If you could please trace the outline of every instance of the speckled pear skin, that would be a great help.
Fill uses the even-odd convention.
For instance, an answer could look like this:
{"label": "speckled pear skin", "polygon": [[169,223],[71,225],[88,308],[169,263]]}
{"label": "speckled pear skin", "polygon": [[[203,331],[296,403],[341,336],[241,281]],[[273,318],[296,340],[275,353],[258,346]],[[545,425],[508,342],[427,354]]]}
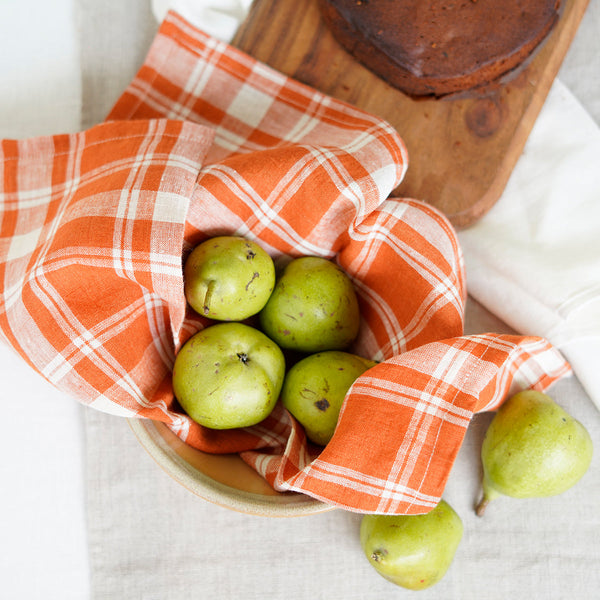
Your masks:
{"label": "speckled pear skin", "polygon": [[325,351],[307,356],[291,367],[285,377],[281,393],[281,403],[303,426],[307,436],[313,443],[324,446],[330,441],[333,436],[344,399],[354,381],[376,362],[342,351]]}
{"label": "speckled pear skin", "polygon": [[593,444],[590,435],[583,425],[571,416],[548,395],[534,390],[527,390],[515,394],[502,404],[488,427],[481,450],[483,469],[483,498],[477,509],[478,514],[482,514],[489,501],[501,495],[517,498],[547,497],[562,493],[577,483],[590,467],[593,451]]}
{"label": "speckled pear skin", "polygon": [[187,258],[184,268],[184,281],[186,298],[191,307],[199,314],[212,319],[226,321],[240,321],[258,313],[265,305],[273,289],[275,282],[275,267],[273,261],[266,251],[255,242],[238,236],[218,236],[209,239],[196,246]]}
{"label": "speckled pear skin", "polygon": [[186,342],[175,358],[172,380],[174,393],[181,406],[191,419],[204,426],[213,429],[228,429],[251,426],[265,419],[273,409],[278,399],[285,373],[285,360],[282,352],[276,344],[261,332],[245,324],[224,322],[216,324],[199,331]]}
{"label": "speckled pear skin", "polygon": [[352,282],[345,272],[333,262],[321,257],[305,256],[292,261],[284,268],[266,305],[260,314],[260,323],[263,331],[282,348],[310,353],[328,350],[342,350],[347,348],[357,336],[360,324],[359,304]]}
{"label": "speckled pear skin", "polygon": [[413,590],[421,590],[432,586],[440,581],[447,572],[452,562],[463,535],[463,525],[459,516],[443,498],[436,507],[428,513],[421,515],[365,515],[361,521],[360,540],[363,551],[369,562],[382,577],[399,586]]}

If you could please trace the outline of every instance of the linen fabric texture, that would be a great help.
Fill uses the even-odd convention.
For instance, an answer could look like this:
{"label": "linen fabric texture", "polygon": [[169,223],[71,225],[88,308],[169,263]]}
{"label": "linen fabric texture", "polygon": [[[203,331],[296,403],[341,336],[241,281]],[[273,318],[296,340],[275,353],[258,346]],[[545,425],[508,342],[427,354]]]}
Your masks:
{"label": "linen fabric texture", "polygon": [[[542,337],[496,334],[462,336],[466,293],[463,259],[455,232],[442,214],[422,201],[390,197],[408,168],[408,153],[399,135],[384,121],[288,78],[240,51],[202,32],[172,10],[165,18],[142,67],[104,122],[84,132],[1,143],[0,324],[3,340],[48,381],[91,407],[121,416],[162,420],[189,445],[211,453],[237,452],[279,491],[298,491],[345,509],[362,513],[413,514],[427,512],[438,503],[473,413],[495,409],[509,393],[526,388],[544,390],[571,370],[564,358]],[[362,315],[359,336],[349,351],[380,362],[356,380],[345,400],[334,437],[324,450],[308,443],[301,426],[279,405],[260,425],[224,432],[202,428],[181,411],[171,389],[171,370],[176,353],[188,337],[211,323],[186,306],[181,264],[192,247],[210,236],[234,233],[259,242],[279,264],[305,254],[335,260],[354,281]]]}

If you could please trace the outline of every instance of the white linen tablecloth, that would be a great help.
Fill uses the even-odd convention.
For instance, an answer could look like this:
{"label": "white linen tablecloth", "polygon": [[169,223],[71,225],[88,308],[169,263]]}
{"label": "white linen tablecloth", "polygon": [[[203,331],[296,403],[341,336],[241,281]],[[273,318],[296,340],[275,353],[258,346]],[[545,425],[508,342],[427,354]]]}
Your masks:
{"label": "white linen tablecloth", "polygon": [[[86,409],[56,392],[0,345],[4,406],[10,407],[0,444],[3,491],[0,502],[0,576],[3,582],[0,598],[60,600],[219,598],[270,599],[364,599],[376,597],[408,597],[412,594],[386,582],[370,568],[360,551],[357,528],[361,517],[340,510],[290,521],[240,515],[200,500],[167,477],[137,443],[124,420]],[[55,0],[0,0],[0,137],[21,137],[76,130],[101,121],[141,63],[157,28],[150,0]],[[418,594],[422,599],[467,600],[598,598],[600,586],[600,514],[596,505],[600,490],[600,451],[595,456],[590,471],[576,487],[555,498],[526,501],[499,499],[484,518],[476,518],[472,509],[479,487],[479,447],[490,415],[478,415],[470,428],[444,495],[462,517],[466,531],[452,568],[439,585]],[[600,0],[592,1],[559,78],[600,124]],[[559,403],[586,424],[595,442],[600,443],[600,414],[575,377],[560,383],[551,391]],[[507,331],[508,327],[470,298],[467,310],[466,332]],[[37,416],[34,427],[25,424],[32,413]]]}

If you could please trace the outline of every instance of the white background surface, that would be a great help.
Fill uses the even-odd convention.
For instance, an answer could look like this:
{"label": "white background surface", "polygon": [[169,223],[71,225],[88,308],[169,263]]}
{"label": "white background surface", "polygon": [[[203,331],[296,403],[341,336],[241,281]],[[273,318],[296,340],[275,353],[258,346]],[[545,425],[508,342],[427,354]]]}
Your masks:
{"label": "white background surface", "polygon": [[[0,438],[0,578],[3,583],[0,597],[11,599],[59,598],[85,600],[89,594],[89,573],[85,514],[84,457],[84,429],[80,406],[51,387],[8,348],[0,342],[0,371],[2,379],[3,434]],[[33,0],[0,0],[0,138],[23,137],[76,131],[80,129],[81,109],[81,84],[79,42],[76,24],[76,4],[71,0],[48,2]]]}
{"label": "white background surface", "polygon": [[[170,480],[140,448],[124,421],[85,409],[54,391],[0,344],[0,369],[5,420],[0,445],[0,574],[2,599],[106,599],[235,598],[285,599],[408,597],[415,595],[385,582],[367,565],[359,550],[357,534],[359,516],[339,511],[295,520],[270,520],[242,515],[202,502]],[[156,28],[147,0],[80,0],[0,0],[0,139],[78,130],[101,120],[141,63]],[[598,598],[600,553],[600,512],[596,505],[600,492],[600,450],[590,470],[578,486],[562,496],[541,501],[500,500],[482,520],[473,516],[472,505],[477,495],[479,468],[477,453],[489,414],[476,417],[453,471],[445,496],[463,518],[466,532],[451,570],[441,583],[416,597],[464,600]],[[592,18],[584,21],[560,77],[599,120],[600,43],[597,33],[599,0],[591,0]],[[600,449],[600,415],[574,379],[560,383],[553,392],[557,400],[587,425]],[[501,330],[504,326],[474,304],[469,305],[467,331]]]}

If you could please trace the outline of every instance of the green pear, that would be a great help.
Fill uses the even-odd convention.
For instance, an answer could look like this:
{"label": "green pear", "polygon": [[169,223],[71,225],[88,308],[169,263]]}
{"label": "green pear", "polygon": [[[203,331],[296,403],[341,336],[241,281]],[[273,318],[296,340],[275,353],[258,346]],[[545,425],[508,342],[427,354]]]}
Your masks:
{"label": "green pear", "polygon": [[258,313],[264,306],[272,292],[275,282],[275,269],[273,261],[266,251],[253,241],[237,236],[218,236],[207,240],[195,247],[186,260],[184,268],[185,295],[188,303],[198,313],[211,319],[227,321],[240,321]]}
{"label": "green pear", "polygon": [[583,425],[572,417],[546,394],[533,390],[526,390],[513,395],[499,407],[486,432],[481,451],[483,467],[483,497],[476,509],[477,515],[482,515],[488,503],[501,495],[517,498],[548,497],[562,493],[578,482],[588,469],[592,460],[593,447],[590,435]]}
{"label": "green pear", "polygon": [[333,350],[309,355],[292,366],[285,376],[281,394],[282,404],[300,423],[304,428],[307,436],[312,442],[324,446],[330,441],[336,427],[341,407],[347,392],[355,380],[370,367],[375,365],[375,362],[347,352]]}
{"label": "green pear", "polygon": [[277,345],[260,331],[243,323],[218,323],[198,332],[185,343],[176,356],[172,376],[173,391],[182,408],[194,421],[212,429],[227,429],[251,426],[265,419],[272,411],[278,399],[285,372],[285,361],[282,352]]}
{"label": "green pear", "polygon": [[381,515],[367,514],[361,519],[360,534],[361,546],[369,562],[381,576],[399,586],[413,590],[422,590],[439,582],[450,567],[463,534],[463,525],[459,516],[445,500],[441,500],[435,508],[426,514],[418,515]]}
{"label": "green pear", "polygon": [[327,350],[341,350],[347,348],[357,335],[360,323],[359,306],[353,284],[345,272],[333,262],[323,258],[307,256],[292,260],[282,272],[266,305],[260,314],[260,320],[263,331],[283,348],[312,353]]}

